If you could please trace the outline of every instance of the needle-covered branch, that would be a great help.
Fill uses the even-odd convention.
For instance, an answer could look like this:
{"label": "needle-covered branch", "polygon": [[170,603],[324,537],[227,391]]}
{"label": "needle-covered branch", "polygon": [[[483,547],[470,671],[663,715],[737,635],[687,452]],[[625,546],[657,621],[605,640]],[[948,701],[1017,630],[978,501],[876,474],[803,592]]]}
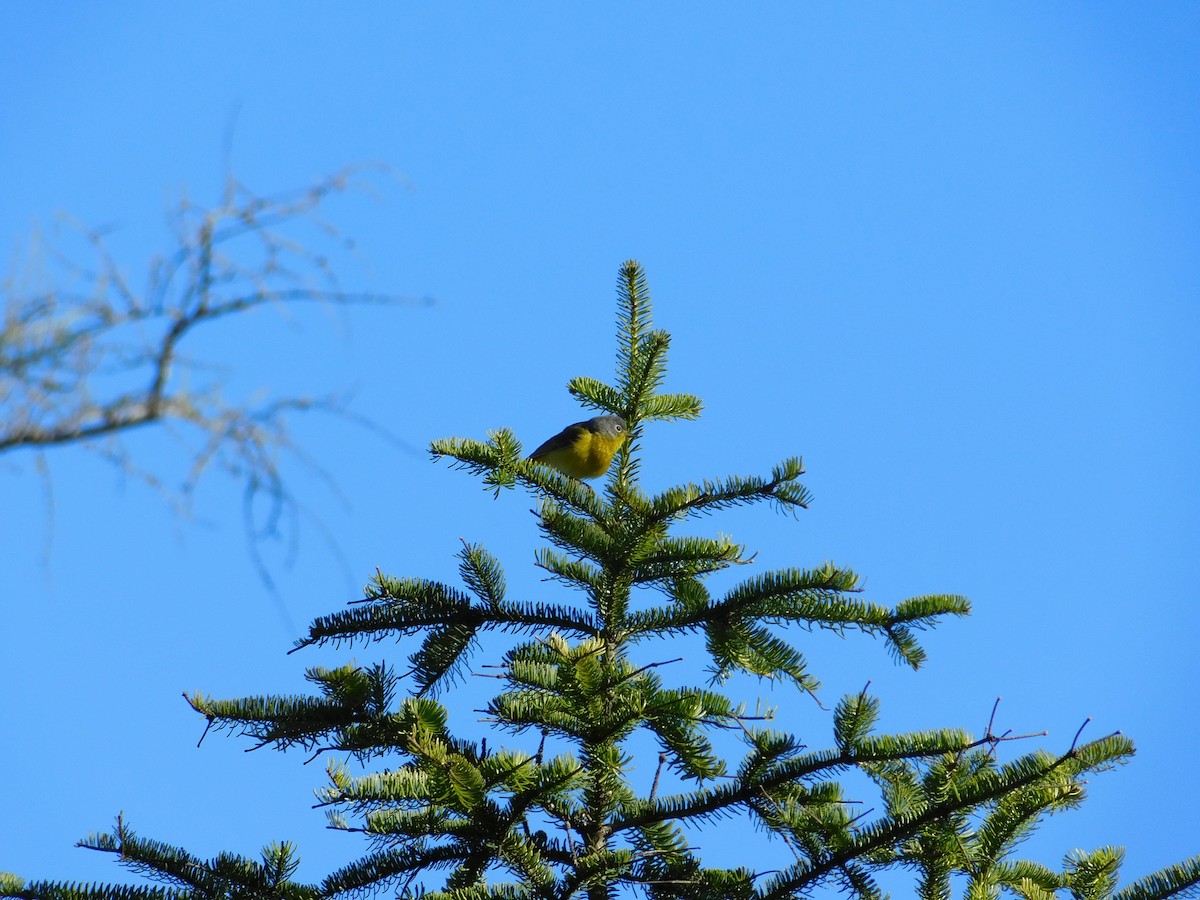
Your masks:
{"label": "needle-covered branch", "polygon": [[[1077,801],[1082,792],[1085,776],[1123,762],[1132,754],[1132,743],[1119,736],[1110,736],[1055,756],[1040,750],[1002,766],[971,767],[958,753],[940,759],[941,768],[964,775],[956,780],[952,790],[941,788],[919,806],[900,814],[887,815],[857,830],[848,843],[819,857],[799,860],[764,884],[758,895],[763,900],[790,898],[832,878],[837,878],[845,866],[862,858],[878,865],[909,862],[928,866],[932,854],[948,882],[951,873],[962,872],[973,875],[980,860],[964,847],[963,834],[970,815],[1006,798],[1053,788],[1054,797],[1044,800],[1043,814]],[[877,855],[887,847],[888,854]]]}
{"label": "needle-covered branch", "polygon": [[634,506],[637,513],[645,518],[647,523],[669,521],[678,517],[708,514],[725,508],[767,500],[786,510],[807,509],[812,494],[796,480],[805,473],[801,458],[794,457],[785,460],[775,467],[770,478],[755,476],[743,477],[735,476],[725,479],[707,480],[700,484],[688,484],[670,488],[653,498],[647,503]]}
{"label": "needle-covered branch", "polygon": [[115,855],[123,868],[152,881],[160,886],[101,885],[55,882],[22,883],[10,876],[0,875],[0,897],[30,900],[206,900],[219,897],[254,897],[263,900],[315,900],[323,896],[318,886],[292,881],[300,861],[294,845],[288,842],[270,844],[262,849],[261,862],[226,852],[209,859],[203,859],[170,844],[139,838],[120,815],[112,832],[90,834],[79,846]]}
{"label": "needle-covered branch", "polygon": [[412,578],[393,578],[378,572],[365,591],[366,599],[350,608],[314,619],[307,636],[297,641],[292,652],[313,645],[352,643],[356,641],[377,642],[391,636],[399,638],[422,634],[420,647],[410,655],[411,670],[420,694],[438,689],[443,682],[454,681],[479,633],[491,631],[514,634],[562,631],[578,635],[593,634],[597,628],[592,612],[582,607],[507,601],[504,596],[503,575],[498,562],[477,545],[466,545],[460,553],[460,572],[475,597],[442,583]]}
{"label": "needle-covered branch", "polygon": [[498,495],[500,490],[523,484],[532,491],[549,498],[583,515],[597,517],[603,514],[602,502],[587,485],[559,472],[545,464],[524,459],[521,444],[509,429],[502,428],[490,433],[486,442],[468,438],[441,438],[431,442],[430,453],[433,460],[450,459],[452,468],[464,470],[481,479],[485,489]]}

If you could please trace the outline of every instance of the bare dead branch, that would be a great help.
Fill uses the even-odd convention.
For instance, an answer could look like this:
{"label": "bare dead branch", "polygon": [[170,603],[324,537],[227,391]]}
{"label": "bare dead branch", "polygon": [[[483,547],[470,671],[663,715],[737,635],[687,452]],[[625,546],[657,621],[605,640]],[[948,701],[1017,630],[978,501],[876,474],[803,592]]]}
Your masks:
{"label": "bare dead branch", "polygon": [[290,416],[318,410],[361,422],[337,397],[283,396],[256,403],[229,400],[224,390],[230,372],[181,353],[194,332],[264,306],[286,309],[313,302],[335,307],[428,303],[396,294],[343,289],[330,254],[306,237],[316,233],[318,243],[333,241],[335,252],[353,251],[354,244],[322,217],[322,204],[335,194],[370,184],[382,168],[350,167],[304,188],[273,196],[259,196],[229,177],[218,206],[206,209],[183,197],[169,217],[175,247],[148,263],[143,291],[113,257],[104,231],[68,221],[67,226],[84,240],[90,259],[82,261],[51,243],[36,243],[13,275],[0,284],[4,315],[0,327],[0,454],[29,449],[39,453],[64,445],[81,444],[167,494],[162,478],[136,465],[121,439],[144,426],[168,427],[190,454],[187,477],[174,496],[188,498],[202,474],[215,466],[243,482],[251,496],[264,493],[271,501],[272,518],[293,501],[279,468],[282,453],[302,458],[289,433]]}

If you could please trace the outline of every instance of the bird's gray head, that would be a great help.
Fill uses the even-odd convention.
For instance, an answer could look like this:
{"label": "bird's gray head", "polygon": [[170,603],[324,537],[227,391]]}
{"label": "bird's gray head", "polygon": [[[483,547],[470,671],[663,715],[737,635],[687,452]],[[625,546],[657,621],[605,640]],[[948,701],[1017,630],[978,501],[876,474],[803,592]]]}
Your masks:
{"label": "bird's gray head", "polygon": [[587,429],[594,433],[610,437],[624,434],[626,430],[626,423],[621,417],[613,415],[606,415],[590,419],[586,424]]}

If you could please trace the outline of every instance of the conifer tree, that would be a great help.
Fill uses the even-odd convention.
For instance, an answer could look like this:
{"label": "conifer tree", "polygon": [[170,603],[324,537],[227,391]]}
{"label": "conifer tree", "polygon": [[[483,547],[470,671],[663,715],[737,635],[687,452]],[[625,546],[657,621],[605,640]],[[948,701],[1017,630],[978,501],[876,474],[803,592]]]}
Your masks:
{"label": "conifer tree", "polygon": [[[547,543],[535,563],[567,591],[556,601],[509,596],[501,562],[476,542],[459,552],[460,586],[377,573],[359,603],[314,621],[296,648],[398,639],[415,646],[402,673],[386,662],[307,670],[314,694],[223,700],[187,695],[209,726],[282,750],[297,746],[332,758],[319,800],[333,827],[366,835],[370,852],[316,884],[295,883],[296,851],[289,843],[267,846],[260,862],[230,854],[202,860],[180,848],[138,837],[125,823],[83,841],[157,883],[151,887],[30,883],[0,875],[0,896],[44,900],[177,900],[224,897],[329,898],[387,890],[397,896],[447,900],[623,897],[772,900],[838,893],[880,898],[879,873],[896,868],[912,873],[914,896],[1143,899],[1193,894],[1200,883],[1200,856],[1118,889],[1119,847],[1072,853],[1057,870],[1015,857],[1015,848],[1047,815],[1079,805],[1087,776],[1127,761],[1134,745],[1122,735],[1006,758],[1012,737],[957,729],[877,734],[879,701],[865,692],[844,697],[830,714],[831,738],[773,728],[771,712],[727,696],[730,675],[746,674],[791,685],[801,698],[819,687],[796,638],[815,628],[875,637],[900,663],[918,668],[925,657],[916,632],[970,611],[964,597],[940,594],[912,597],[890,606],[865,599],[857,574],[834,563],[759,573],[715,592],[713,574],[749,562],[746,550],[730,538],[675,534],[676,526],[740,505],[769,504],[790,513],[809,502],[799,458],[782,460],[768,475],[713,479],[648,494],[639,483],[639,441],[648,423],[698,417],[701,405],[693,395],[663,392],[669,335],[654,328],[643,270],[632,260],[620,268],[616,383],[577,377],[568,389],[586,407],[623,417],[631,432],[600,492],[528,458],[510,430],[498,430],[486,440],[450,439],[435,441],[431,453],[481,478],[488,490],[527,489],[538,499],[537,524]],[[448,687],[468,666],[485,635],[507,636],[509,648],[497,665],[499,691],[485,707],[492,738],[476,740],[451,730]],[[783,851],[769,865],[709,866],[688,836],[701,826],[718,834],[732,819],[746,820]],[[689,633],[702,638],[713,679],[705,686],[669,687],[662,678],[671,641]],[[648,786],[632,777],[647,737],[656,743]],[[877,797],[861,797],[846,784],[856,774],[877,787]],[[733,738],[741,745],[735,759],[719,752]],[[874,812],[861,815],[853,800],[869,800]]]}

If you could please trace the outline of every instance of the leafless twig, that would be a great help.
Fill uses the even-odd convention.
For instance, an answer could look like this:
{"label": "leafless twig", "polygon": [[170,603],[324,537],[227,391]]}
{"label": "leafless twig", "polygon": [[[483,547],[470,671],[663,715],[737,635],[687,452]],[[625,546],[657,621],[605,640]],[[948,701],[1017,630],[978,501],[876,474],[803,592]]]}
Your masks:
{"label": "leafless twig", "polygon": [[[295,414],[320,411],[355,419],[337,396],[277,396],[258,401],[229,399],[225,390],[230,375],[209,362],[182,354],[194,333],[267,305],[283,311],[312,301],[338,307],[422,302],[400,295],[345,290],[338,281],[331,256],[315,248],[331,241],[340,251],[354,247],[320,213],[326,199],[363,184],[366,167],[351,167],[301,190],[275,196],[258,196],[230,177],[219,205],[208,209],[182,199],[171,219],[175,248],[149,264],[144,289],[139,289],[110,253],[104,231],[71,225],[86,242],[90,258],[86,264],[52,246],[28,252],[20,271],[0,284],[4,315],[0,327],[0,455],[29,449],[39,454],[38,471],[45,471],[45,451],[80,443],[158,490],[183,512],[201,476],[216,467],[243,483],[248,499],[267,499],[266,527],[249,525],[254,537],[272,529],[282,513],[298,506],[281,473],[281,459],[286,453],[312,466],[293,442],[289,424]],[[162,427],[182,446],[188,468],[180,486],[171,487],[135,456],[124,439],[147,426]],[[316,243],[299,235],[317,234]]]}

